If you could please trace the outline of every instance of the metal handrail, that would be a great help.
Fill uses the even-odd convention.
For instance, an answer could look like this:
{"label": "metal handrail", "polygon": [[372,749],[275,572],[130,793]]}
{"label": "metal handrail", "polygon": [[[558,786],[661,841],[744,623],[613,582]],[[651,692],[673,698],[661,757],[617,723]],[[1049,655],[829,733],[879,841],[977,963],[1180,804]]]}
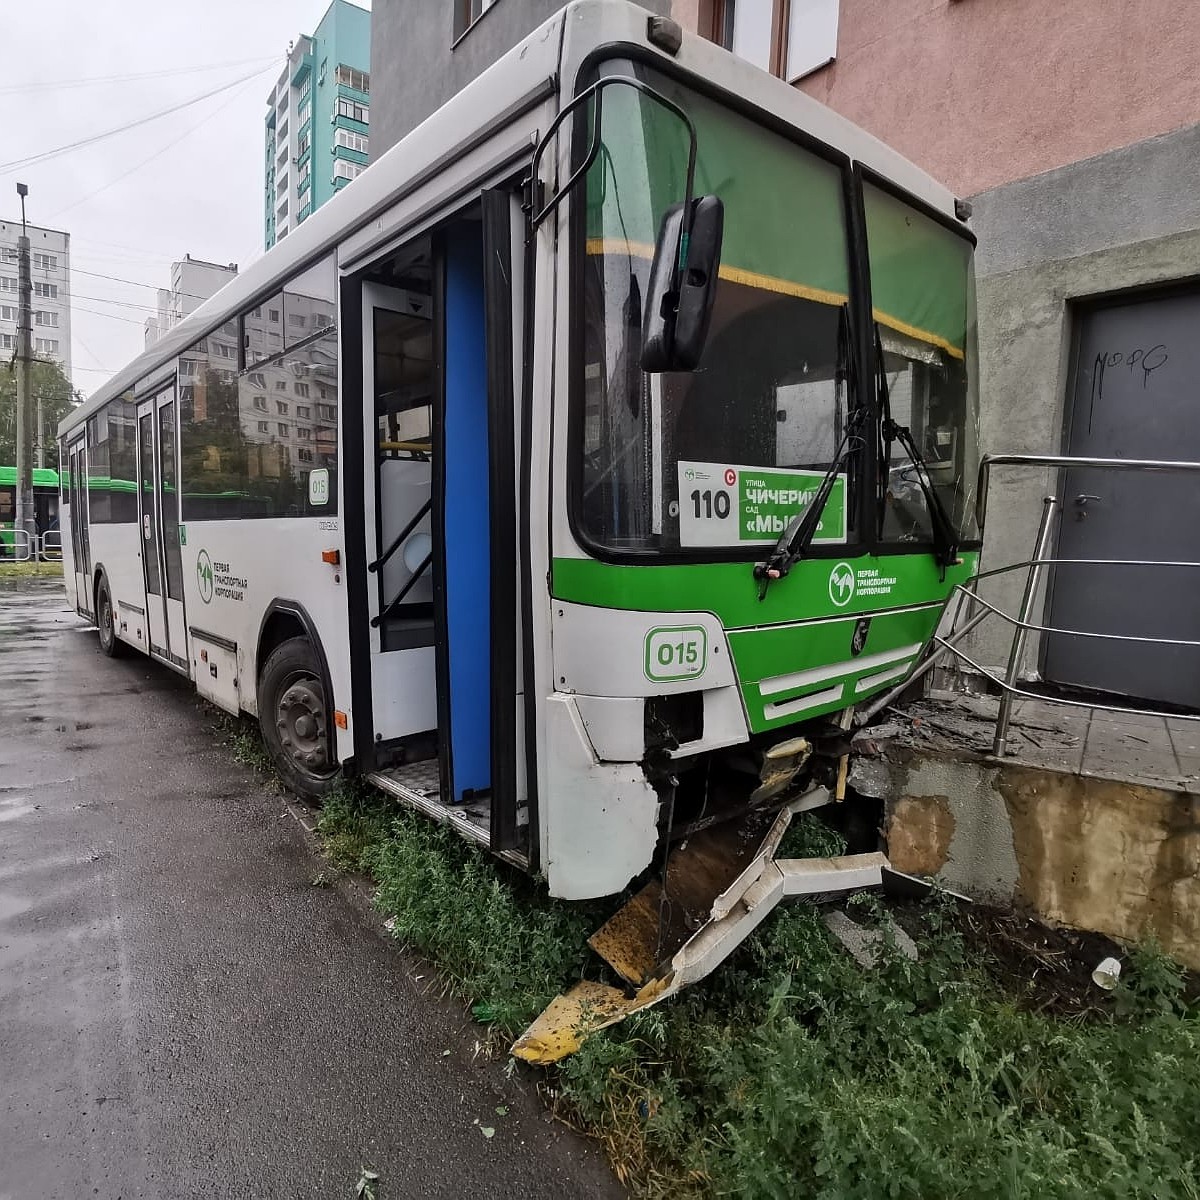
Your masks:
{"label": "metal handrail", "polygon": [[420,522],[431,510],[432,498],[429,498],[378,559],[368,565],[368,571],[372,573],[379,572],[393,554],[408,537]]}
{"label": "metal handrail", "polygon": [[[1037,701],[1061,705],[1067,707],[1081,707],[1095,710],[1139,716],[1162,716],[1185,721],[1200,721],[1200,712],[1194,713],[1177,712],[1165,713],[1144,709],[1107,704],[1100,702],[1082,701],[1035,692],[1010,684],[978,663],[948,639],[944,639],[935,635],[933,639],[943,649],[949,650],[980,674],[1001,688],[1005,696],[1013,695]],[[1002,757],[1004,749],[996,750],[994,744],[993,752]]]}
{"label": "metal handrail", "polygon": [[371,627],[379,627],[382,623],[401,603],[419,579],[428,568],[432,560],[432,552],[430,552],[405,583],[398,593],[382,612],[371,620]]}
{"label": "metal handrail", "polygon": [[1135,459],[1118,459],[1056,455],[985,454],[980,461],[976,494],[976,520],[981,533],[985,525],[987,497],[992,466],[1009,465],[1098,469],[1180,472],[1200,472],[1200,462]]}
{"label": "metal handrail", "polygon": [[[1045,695],[1017,687],[1017,677],[1030,631],[1146,644],[1200,647],[1200,643],[1194,640],[1062,629],[1029,620],[1047,566],[1142,566],[1200,568],[1200,562],[1129,559],[1059,559],[1046,556],[1054,517],[1061,504],[1057,496],[1049,495],[1043,498],[1043,510],[1032,558],[976,574],[965,584],[956,585],[946,600],[939,623],[944,620],[953,596],[957,595],[959,607],[953,621],[960,617],[963,603],[980,606],[983,611],[972,613],[961,628],[944,637],[934,633],[929,651],[913,673],[874,702],[858,721],[863,725],[902,694],[914,680],[924,675],[949,651],[1001,690],[992,753],[1001,758],[1006,752],[1013,697],[1018,696],[1040,701],[1107,712],[1167,717],[1200,722],[1200,713],[1167,712]],[[976,518],[981,532],[984,526],[992,466],[1003,465],[1190,473],[1200,473],[1200,462],[1013,454],[984,456],[980,463],[976,501]],[[1004,677],[987,670],[961,649],[960,643],[988,616],[995,615],[1016,628]],[[1019,614],[1014,618],[977,594],[979,581],[1028,568]]]}
{"label": "metal handrail", "polygon": [[[1185,647],[1200,648],[1200,640],[1157,637],[1067,629],[1028,622],[1012,616],[983,598],[960,585],[956,585],[956,590],[962,591],[970,603],[981,605],[987,611],[984,615],[995,615],[1007,623],[1025,631],[1061,635],[1162,645],[1173,645]],[[1045,560],[1049,563],[1059,565],[1055,560]],[[1200,564],[1186,564],[1199,567]]]}
{"label": "metal handrail", "polygon": [[[40,554],[44,561],[63,561],[63,547],[61,530],[50,530],[40,536],[41,546]],[[50,539],[57,539],[53,544]]]}

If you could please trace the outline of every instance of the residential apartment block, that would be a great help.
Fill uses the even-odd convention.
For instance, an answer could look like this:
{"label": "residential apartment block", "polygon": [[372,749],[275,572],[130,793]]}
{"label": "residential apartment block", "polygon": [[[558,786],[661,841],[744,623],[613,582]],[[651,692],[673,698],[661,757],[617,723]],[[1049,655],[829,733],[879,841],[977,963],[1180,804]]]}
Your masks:
{"label": "residential apartment block", "polygon": [[371,13],[345,0],[334,0],[312,35],[301,35],[289,48],[287,65],[269,95],[265,127],[264,245],[268,250],[363,170],[368,162]]}
{"label": "residential apartment block", "polygon": [[[27,224],[26,229],[30,241],[32,290],[32,350],[36,357],[57,362],[69,380],[71,371],[70,234]],[[20,221],[0,221],[0,360],[7,362],[16,351],[19,301],[18,284],[18,243],[22,229]]]}
{"label": "residential apartment block", "polygon": [[145,344],[147,348],[196,309],[201,304],[237,275],[238,267],[236,263],[216,264],[185,255],[185,260],[172,263],[170,289],[157,289],[157,315],[146,319],[144,326]]}

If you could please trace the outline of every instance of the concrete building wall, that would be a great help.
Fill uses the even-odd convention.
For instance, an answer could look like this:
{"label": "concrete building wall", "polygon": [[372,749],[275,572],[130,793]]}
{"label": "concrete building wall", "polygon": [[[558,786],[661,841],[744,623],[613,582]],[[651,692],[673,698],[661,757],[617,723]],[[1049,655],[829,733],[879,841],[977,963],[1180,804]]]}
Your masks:
{"label": "concrete building wall", "polygon": [[[456,39],[456,0],[425,3],[418,0],[375,0],[372,13],[372,57],[373,97],[370,153],[373,161],[403,137],[528,34],[565,5],[565,0],[498,0]],[[642,0],[643,6],[658,13],[670,12],[670,0]]]}
{"label": "concrete building wall", "polygon": [[170,289],[157,289],[157,315],[147,319],[144,325],[144,343],[147,348],[190,314],[228,282],[237,275],[237,263],[219,264],[194,259],[188,254],[184,260],[172,264]]}
{"label": "concrete building wall", "polygon": [[802,89],[888,143],[964,196],[1191,124],[1200,116],[1200,21],[1193,6],[1158,0],[1010,0],[1001,3],[953,0],[842,0],[836,61],[801,81]]}
{"label": "concrete building wall", "polygon": [[[1037,454],[1062,453],[1069,393],[1071,341],[1080,303],[1118,292],[1200,278],[1200,192],[1194,186],[1195,165],[1200,159],[1200,125],[1196,125],[990,190],[976,197],[974,225],[981,239],[977,258],[982,395],[980,444],[988,451]],[[1045,495],[1056,487],[1050,471],[1008,469],[993,478],[985,543],[985,568],[1029,558]],[[993,619],[985,623],[975,647],[988,664],[997,665],[1007,657],[1010,632]],[[1013,613],[1019,606],[1023,577],[1014,574],[983,593]],[[1035,670],[1041,646],[1032,638],[1024,669]]]}

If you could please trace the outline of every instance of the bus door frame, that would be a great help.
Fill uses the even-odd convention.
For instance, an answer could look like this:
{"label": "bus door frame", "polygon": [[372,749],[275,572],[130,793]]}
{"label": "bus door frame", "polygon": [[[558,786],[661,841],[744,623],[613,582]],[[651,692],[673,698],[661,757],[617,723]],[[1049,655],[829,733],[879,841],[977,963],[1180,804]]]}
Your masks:
{"label": "bus door frame", "polygon": [[[187,670],[186,623],[184,611],[181,560],[179,566],[180,594],[178,598],[169,595],[168,552],[164,535],[163,482],[161,455],[162,413],[170,405],[173,436],[176,517],[179,517],[179,461],[178,416],[174,378],[139,398],[136,405],[136,423],[138,522],[146,610],[147,638],[151,655],[178,670]],[[150,462],[145,462],[144,421],[150,424]],[[151,579],[150,555],[154,564],[154,580]],[[180,555],[177,541],[173,552]],[[149,485],[149,505],[147,501],[147,481]]]}
{"label": "bus door frame", "polygon": [[87,511],[87,475],[85,426],[79,427],[78,436],[67,443],[68,497],[70,508],[70,532],[75,583],[76,609],[83,615],[91,617],[94,611],[94,600],[91,582],[90,541],[88,529],[89,515]]}

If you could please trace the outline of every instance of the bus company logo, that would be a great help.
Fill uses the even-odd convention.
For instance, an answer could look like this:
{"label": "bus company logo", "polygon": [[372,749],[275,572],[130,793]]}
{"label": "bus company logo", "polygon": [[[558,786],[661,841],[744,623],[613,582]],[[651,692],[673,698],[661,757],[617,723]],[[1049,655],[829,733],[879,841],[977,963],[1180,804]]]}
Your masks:
{"label": "bus company logo", "polygon": [[210,603],[213,595],[214,573],[210,557],[207,551],[203,549],[199,552],[197,564],[197,578],[201,599],[206,604]]}
{"label": "bus company logo", "polygon": [[732,468],[726,468],[724,475],[724,481],[727,486],[732,487],[737,483],[737,472]]}
{"label": "bus company logo", "polygon": [[848,604],[853,597],[855,590],[855,570],[850,564],[843,561],[838,563],[832,568],[829,579],[828,590],[831,601],[836,607],[843,607]]}

